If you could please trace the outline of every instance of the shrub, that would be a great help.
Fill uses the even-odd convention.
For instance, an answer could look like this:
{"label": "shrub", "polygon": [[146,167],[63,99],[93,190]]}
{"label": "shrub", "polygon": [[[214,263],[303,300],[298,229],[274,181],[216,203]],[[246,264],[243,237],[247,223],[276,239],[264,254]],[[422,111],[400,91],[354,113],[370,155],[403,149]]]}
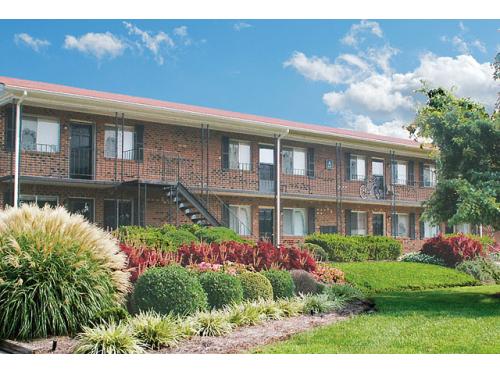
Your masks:
{"label": "shrub", "polygon": [[273,299],[273,291],[272,286],[270,282],[266,277],[259,273],[249,272],[245,272],[237,276],[241,282],[243,289],[243,298],[246,300]]}
{"label": "shrub", "polygon": [[145,311],[152,310],[161,314],[167,314],[171,313],[181,315],[187,315],[207,308],[207,297],[197,277],[179,265],[170,265],[165,267],[158,267],[149,269],[140,276],[135,286],[133,294],[133,300],[138,311]]}
{"label": "shrub", "polygon": [[320,261],[323,262],[328,260],[328,253],[320,246],[314,243],[303,243],[301,247],[303,251],[304,250],[308,251],[313,257],[316,261]]}
{"label": "shrub", "polygon": [[316,280],[313,275],[303,270],[292,270],[290,272],[295,286],[295,290],[297,294],[315,294],[321,292],[321,286]]}
{"label": "shrub", "polygon": [[146,248],[138,248],[122,243],[120,245],[120,250],[127,255],[128,263],[127,267],[130,272],[130,281],[135,282],[139,276],[149,268],[154,267],[165,266],[173,263],[177,263],[177,257],[175,253]]}
{"label": "shrub", "polygon": [[295,286],[292,277],[288,271],[272,269],[267,271],[262,271],[262,274],[271,282],[274,298],[275,299],[288,298],[294,296]]}
{"label": "shrub", "polygon": [[277,301],[272,300],[268,300],[266,301],[258,301],[257,303],[260,309],[262,314],[266,319],[273,320],[281,320],[285,315],[283,311],[278,304]]}
{"label": "shrub", "polygon": [[47,206],[41,209],[32,205],[22,205],[21,208],[10,208],[0,212],[0,337],[5,338],[29,339],[57,335],[75,334],[80,331],[82,326],[89,324],[99,311],[116,306],[123,301],[125,295],[129,288],[129,273],[124,271],[126,259],[119,249],[115,239],[104,231],[89,223],[81,215],[71,215],[62,207],[52,209]]}
{"label": "shrub", "polygon": [[170,316],[162,316],[153,312],[141,313],[132,318],[130,322],[130,326],[134,335],[137,337],[144,346],[150,349],[157,350],[166,347],[174,347],[182,337],[182,335],[178,327],[177,321]]}
{"label": "shrub", "polygon": [[120,322],[128,319],[130,315],[127,310],[120,306],[116,306],[99,311],[92,320],[94,323],[99,324],[120,323]]}
{"label": "shrub", "polygon": [[217,227],[205,227],[197,225],[193,225],[188,227],[197,239],[204,242],[209,243],[220,243],[224,242],[233,241],[240,243],[244,243],[248,242],[231,229],[223,226]]}
{"label": "shrub", "polygon": [[457,270],[468,274],[472,276],[483,283],[490,284],[500,283],[500,267],[495,263],[489,259],[485,258],[477,258],[465,261],[457,265],[456,268]]}
{"label": "shrub", "polygon": [[[486,251],[489,247],[494,246],[495,242],[493,238],[486,235],[483,236],[471,234],[461,234],[461,235],[466,237],[480,242],[482,246],[484,251]],[[456,236],[458,234],[448,234],[443,237],[448,238]]]}
{"label": "shrub", "polygon": [[251,266],[254,270],[259,271],[264,269],[277,268],[290,270],[293,269],[303,269],[307,271],[313,271],[316,267],[315,261],[307,251],[303,251],[296,248],[274,247],[271,243],[265,242],[260,242],[255,245],[231,241],[229,242],[206,244],[207,243],[184,245],[178,251],[178,257],[181,263],[185,266],[195,263],[200,263],[223,264],[230,262]]}
{"label": "shrub", "polygon": [[100,325],[94,328],[86,327],[83,328],[83,332],[78,335],[78,343],[75,349],[74,353],[79,354],[132,354],[143,353],[144,351],[140,344],[139,340],[133,335],[130,328],[124,324],[115,324],[113,323],[109,325]]}
{"label": "shrub", "polygon": [[402,249],[401,243],[393,238],[381,236],[344,236],[337,234],[322,234],[317,233],[307,236],[305,242],[318,245],[326,251],[328,255],[328,259],[332,261],[344,262],[374,260],[395,260],[401,255]]}
{"label": "shrub", "polygon": [[349,284],[338,284],[334,285],[330,285],[324,289],[323,294],[327,295],[330,300],[341,299],[347,302],[358,300],[363,300],[365,297],[363,292],[359,289]]}
{"label": "shrub", "polygon": [[197,322],[198,326],[198,334],[201,336],[221,336],[230,333],[232,330],[232,325],[230,322],[229,317],[226,313],[218,311],[212,311],[208,312],[201,312],[197,314],[195,318]]}
{"label": "shrub", "polygon": [[218,309],[231,304],[243,302],[243,288],[239,279],[235,276],[219,272],[205,272],[200,274],[199,278],[202,286],[207,295],[209,307],[214,309]]}
{"label": "shrub", "polygon": [[177,229],[173,226],[168,224],[161,227],[122,226],[114,233],[121,242],[133,247],[140,248],[147,248],[162,251],[176,251],[181,245],[193,242],[198,242],[197,236],[187,230],[181,229]]}
{"label": "shrub", "polygon": [[429,239],[424,243],[421,253],[443,259],[446,266],[453,267],[466,260],[470,260],[479,257],[485,256],[480,242],[470,238],[461,234],[445,237],[441,234],[437,236]]}
{"label": "shrub", "polygon": [[445,264],[443,260],[435,256],[428,255],[420,252],[410,252],[412,253],[403,254],[405,255],[401,256],[399,260],[403,262],[412,262],[419,263],[432,264],[436,265],[445,266]]}
{"label": "shrub", "polygon": [[331,312],[333,310],[342,308],[345,305],[341,302],[336,301],[338,300],[333,300],[329,299],[327,295],[323,294],[319,294],[315,295],[309,295],[305,297],[304,305],[303,310],[304,313],[308,313],[312,315],[314,314]]}
{"label": "shrub", "polygon": [[325,284],[329,284],[342,283],[345,281],[345,276],[343,271],[325,263],[321,263],[317,265],[316,270],[312,272],[312,275],[320,282]]}

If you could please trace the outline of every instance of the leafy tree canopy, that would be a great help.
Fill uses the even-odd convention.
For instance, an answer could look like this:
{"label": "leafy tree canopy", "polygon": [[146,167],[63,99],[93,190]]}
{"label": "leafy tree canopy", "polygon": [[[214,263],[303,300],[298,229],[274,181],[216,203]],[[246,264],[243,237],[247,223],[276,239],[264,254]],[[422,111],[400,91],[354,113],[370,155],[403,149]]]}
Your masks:
{"label": "leafy tree canopy", "polygon": [[496,229],[500,228],[500,115],[490,116],[484,107],[467,98],[458,98],[450,92],[440,88],[430,89],[424,87],[421,91],[426,95],[428,103],[417,112],[416,120],[407,128],[414,137],[429,139],[434,150],[438,183],[435,192],[425,204],[424,218],[434,223],[447,222],[451,224],[465,223],[491,225]]}

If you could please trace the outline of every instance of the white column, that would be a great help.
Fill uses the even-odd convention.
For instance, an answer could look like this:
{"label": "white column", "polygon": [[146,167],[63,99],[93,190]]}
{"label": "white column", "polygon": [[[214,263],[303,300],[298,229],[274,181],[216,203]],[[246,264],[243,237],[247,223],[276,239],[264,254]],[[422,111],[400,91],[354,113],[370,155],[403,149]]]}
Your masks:
{"label": "white column", "polygon": [[19,201],[19,183],[20,161],[20,153],[21,131],[21,100],[16,101],[16,107],[15,130],[15,135],[14,139],[15,143],[15,154],[14,177],[14,200],[13,204],[17,209]]}
{"label": "white column", "polygon": [[279,135],[275,139],[275,210],[274,214],[275,218],[274,239],[274,244],[278,246],[281,242],[281,186],[281,139]]}

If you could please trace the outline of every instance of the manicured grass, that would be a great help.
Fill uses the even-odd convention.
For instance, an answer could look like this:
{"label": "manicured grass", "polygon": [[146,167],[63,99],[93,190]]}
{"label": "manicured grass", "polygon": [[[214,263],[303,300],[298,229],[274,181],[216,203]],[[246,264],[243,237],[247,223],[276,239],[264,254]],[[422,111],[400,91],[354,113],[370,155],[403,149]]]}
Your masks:
{"label": "manicured grass", "polygon": [[347,281],[357,286],[369,294],[381,292],[405,290],[420,290],[447,287],[476,285],[477,281],[473,277],[450,268],[428,264],[405,262],[354,262],[350,263],[334,263],[335,267],[339,268],[345,272]]}
{"label": "manicured grass", "polygon": [[[386,292],[373,297],[378,309],[378,313],[362,315],[349,320],[296,335],[289,340],[257,349],[256,353],[474,353],[500,353],[500,285],[485,286],[437,289],[424,291]],[[380,288],[390,285],[374,278],[370,285],[381,283]],[[420,280],[424,280],[428,277],[420,275]]]}

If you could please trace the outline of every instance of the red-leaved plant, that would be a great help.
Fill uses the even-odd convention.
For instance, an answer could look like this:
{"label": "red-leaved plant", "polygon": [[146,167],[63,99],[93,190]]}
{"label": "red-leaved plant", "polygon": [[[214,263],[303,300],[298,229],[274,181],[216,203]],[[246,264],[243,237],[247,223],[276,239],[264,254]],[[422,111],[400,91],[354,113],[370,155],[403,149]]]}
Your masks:
{"label": "red-leaved plant", "polygon": [[445,237],[440,233],[438,236],[428,239],[424,244],[421,251],[424,254],[434,256],[442,259],[448,267],[453,267],[458,264],[466,260],[487,256],[483,249],[480,242],[462,234],[458,234],[453,236]]}
{"label": "red-leaved plant", "polygon": [[177,254],[182,265],[186,266],[195,263],[200,263],[223,264],[227,262],[232,262],[250,266],[257,271],[264,269],[276,268],[288,270],[295,269],[301,269],[310,272],[316,270],[316,264],[314,260],[308,252],[293,247],[289,248],[282,246],[276,247],[268,242],[260,242],[254,245],[229,241],[218,244],[216,243],[209,244],[203,243],[197,244],[193,243],[184,245],[179,248]]}

